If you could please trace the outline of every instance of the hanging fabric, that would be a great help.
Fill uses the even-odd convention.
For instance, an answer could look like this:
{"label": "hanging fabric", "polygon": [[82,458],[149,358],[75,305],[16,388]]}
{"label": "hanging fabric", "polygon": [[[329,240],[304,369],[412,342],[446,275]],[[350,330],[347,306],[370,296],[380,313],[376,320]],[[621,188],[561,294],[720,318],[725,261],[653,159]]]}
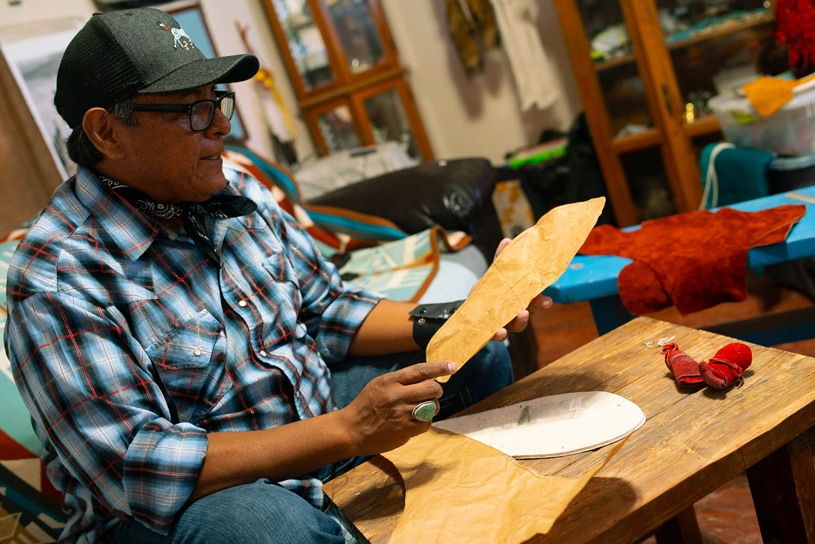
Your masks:
{"label": "hanging fabric", "polygon": [[483,71],[483,58],[486,51],[496,47],[501,43],[494,11],[489,0],[446,0],[446,9],[447,25],[463,65],[468,76],[474,75]]}
{"label": "hanging fabric", "polygon": [[776,16],[776,25],[773,35],[779,45],[786,45],[788,49],[788,58],[789,68],[796,72],[802,71],[808,75],[815,66],[815,11],[811,0],[776,0],[775,12]]}
{"label": "hanging fabric", "polygon": [[521,110],[527,110],[534,106],[543,109],[550,107],[558,98],[557,92],[550,83],[555,79],[550,62],[543,47],[535,20],[530,0],[490,0],[494,9],[501,38],[509,59],[521,103]]}
{"label": "hanging fabric", "polygon": [[483,63],[481,51],[478,45],[477,30],[470,13],[459,0],[446,0],[446,8],[447,26],[467,75],[473,75],[482,71]]}
{"label": "hanging fabric", "polygon": [[[470,11],[473,23],[477,30],[485,50],[489,50],[499,46],[500,39],[494,10],[489,0],[467,0],[466,4]],[[463,0],[458,1],[463,3]]]}

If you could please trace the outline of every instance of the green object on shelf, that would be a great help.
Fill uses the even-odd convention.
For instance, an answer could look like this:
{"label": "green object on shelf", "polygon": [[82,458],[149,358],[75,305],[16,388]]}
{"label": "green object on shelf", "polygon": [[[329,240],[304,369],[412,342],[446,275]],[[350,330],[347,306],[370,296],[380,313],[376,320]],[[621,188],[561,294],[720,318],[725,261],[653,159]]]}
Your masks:
{"label": "green object on shelf", "polygon": [[521,156],[513,157],[509,159],[509,164],[510,168],[515,169],[523,165],[537,164],[561,157],[565,155],[567,150],[567,143],[564,143],[555,147],[551,147],[529,154],[525,153]]}
{"label": "green object on shelf", "polygon": [[755,116],[748,113],[741,112],[737,110],[732,110],[728,113],[730,113],[734,122],[740,125],[747,125],[757,123],[759,119]]}

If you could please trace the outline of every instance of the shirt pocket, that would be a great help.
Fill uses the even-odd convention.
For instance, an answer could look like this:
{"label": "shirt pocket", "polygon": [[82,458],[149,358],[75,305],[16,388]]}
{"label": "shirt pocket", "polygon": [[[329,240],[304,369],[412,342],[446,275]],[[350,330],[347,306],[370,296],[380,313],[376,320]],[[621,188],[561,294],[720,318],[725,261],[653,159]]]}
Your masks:
{"label": "shirt pocket", "polygon": [[299,336],[297,332],[298,318],[302,298],[299,282],[292,265],[285,255],[281,253],[273,255],[262,262],[263,268],[272,278],[264,282],[261,295],[255,299],[263,302],[264,311],[259,324],[258,337],[260,345],[258,351],[269,351],[281,344],[289,343]]}
{"label": "shirt pocket", "polygon": [[206,310],[202,310],[191,318],[168,332],[164,340],[156,341],[147,352],[166,390],[170,400],[175,404],[180,421],[194,422],[216,405],[220,397],[230,388],[231,384],[225,369],[225,353],[226,339],[222,324]]}

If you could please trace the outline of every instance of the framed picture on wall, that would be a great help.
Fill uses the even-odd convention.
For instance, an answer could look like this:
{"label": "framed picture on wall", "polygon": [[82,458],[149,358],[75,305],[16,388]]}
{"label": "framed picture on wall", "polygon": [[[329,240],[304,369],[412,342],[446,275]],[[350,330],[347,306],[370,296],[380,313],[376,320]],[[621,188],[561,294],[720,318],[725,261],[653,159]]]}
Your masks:
{"label": "framed picture on wall", "polygon": [[53,102],[56,89],[57,70],[65,48],[83,24],[82,20],[74,18],[29,30],[17,28],[3,31],[0,35],[0,49],[29,108],[63,178],[67,178],[75,173],[76,165],[68,158],[65,146],[65,140],[70,133],[70,129],[57,112]]}

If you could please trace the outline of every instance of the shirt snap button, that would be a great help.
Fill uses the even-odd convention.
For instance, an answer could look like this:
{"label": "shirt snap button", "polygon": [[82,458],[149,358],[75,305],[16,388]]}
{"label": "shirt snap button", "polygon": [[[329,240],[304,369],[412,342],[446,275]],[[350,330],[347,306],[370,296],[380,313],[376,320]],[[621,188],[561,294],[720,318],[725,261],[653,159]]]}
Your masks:
{"label": "shirt snap button", "polygon": [[245,300],[242,300],[237,304],[241,307],[245,307],[247,304]]}
{"label": "shirt snap button", "polygon": [[201,355],[202,354],[202,350],[199,348],[195,348],[194,353],[194,354],[196,357]]}

